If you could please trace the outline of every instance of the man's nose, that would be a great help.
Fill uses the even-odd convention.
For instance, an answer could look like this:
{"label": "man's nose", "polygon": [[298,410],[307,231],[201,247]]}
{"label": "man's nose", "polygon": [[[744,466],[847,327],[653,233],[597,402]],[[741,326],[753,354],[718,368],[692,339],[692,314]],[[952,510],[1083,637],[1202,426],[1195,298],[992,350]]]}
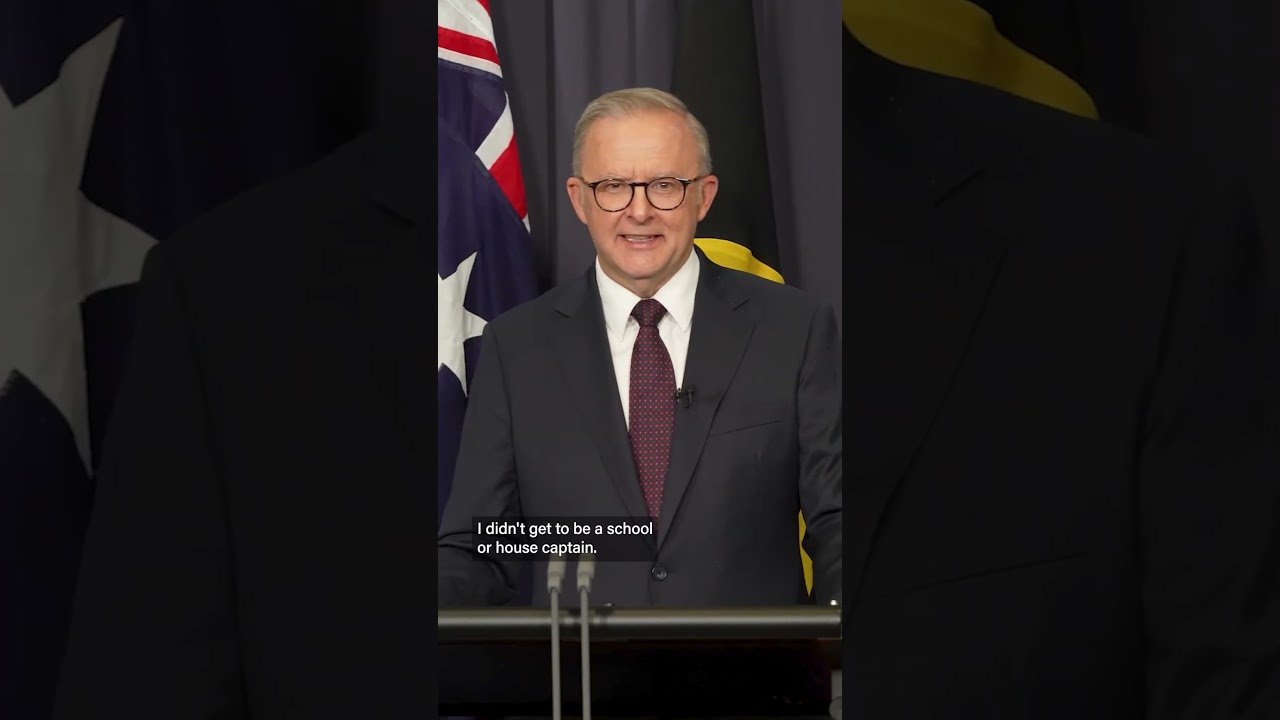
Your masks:
{"label": "man's nose", "polygon": [[653,213],[654,208],[649,204],[646,187],[635,187],[631,203],[627,207],[625,212],[628,216],[637,220],[643,220]]}

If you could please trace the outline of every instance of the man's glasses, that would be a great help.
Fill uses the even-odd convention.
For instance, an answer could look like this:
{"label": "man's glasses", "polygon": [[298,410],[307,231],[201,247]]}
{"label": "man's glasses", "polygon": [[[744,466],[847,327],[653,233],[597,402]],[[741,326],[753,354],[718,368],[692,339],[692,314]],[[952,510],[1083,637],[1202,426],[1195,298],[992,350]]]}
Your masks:
{"label": "man's glasses", "polygon": [[628,182],[616,179],[603,179],[586,185],[593,191],[596,202],[601,209],[607,212],[620,212],[630,205],[634,197],[635,188],[643,186],[649,204],[657,210],[674,210],[683,203],[689,184],[702,178],[698,176],[693,178],[662,177],[646,182]]}

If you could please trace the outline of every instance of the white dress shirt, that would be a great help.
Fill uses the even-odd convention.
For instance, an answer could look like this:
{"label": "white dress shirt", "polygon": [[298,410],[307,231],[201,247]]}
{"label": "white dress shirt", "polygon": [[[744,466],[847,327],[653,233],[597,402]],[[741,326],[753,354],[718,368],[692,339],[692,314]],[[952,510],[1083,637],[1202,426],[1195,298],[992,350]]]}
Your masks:
{"label": "white dress shirt", "polygon": [[[609,278],[604,272],[597,257],[596,276],[620,399],[628,429],[630,420],[629,385],[632,353],[639,329],[639,323],[631,314],[636,304],[643,299]],[[653,297],[667,310],[658,325],[659,334],[671,358],[677,388],[681,388],[688,351],[696,291],[700,270],[699,260],[696,252],[691,252],[686,262],[657,292]]]}

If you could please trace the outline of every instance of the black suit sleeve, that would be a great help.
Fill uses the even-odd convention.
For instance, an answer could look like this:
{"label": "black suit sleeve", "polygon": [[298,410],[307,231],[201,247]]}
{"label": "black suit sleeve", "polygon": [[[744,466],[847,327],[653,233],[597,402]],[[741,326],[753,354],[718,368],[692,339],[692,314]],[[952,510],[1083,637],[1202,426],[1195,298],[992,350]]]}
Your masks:
{"label": "black suit sleeve", "polygon": [[799,381],[797,401],[800,460],[800,503],[806,526],[803,546],[813,562],[815,599],[821,604],[842,600],[842,373],[840,339],[833,309],[824,304],[812,319]]}
{"label": "black suit sleeve", "polygon": [[149,253],[143,269],[133,356],[118,397],[97,482],[95,502],[85,543],[68,649],[62,666],[56,720],[117,718],[167,720],[178,718],[216,720],[245,718],[233,608],[230,554],[225,502],[213,461],[194,335],[187,319],[182,286],[160,245]]}
{"label": "black suit sleeve", "polygon": [[1280,473],[1276,465],[1274,428],[1269,427],[1263,401],[1266,374],[1277,370],[1264,354],[1268,332],[1263,259],[1255,227],[1241,205],[1214,191],[1202,204],[1183,246],[1166,315],[1161,361],[1146,413],[1139,489],[1149,717],[1156,718],[1280,718]]}
{"label": "black suit sleeve", "polygon": [[438,540],[438,602],[441,607],[496,605],[507,604],[515,595],[519,564],[495,562],[480,558],[473,550],[472,520],[476,517],[507,517],[515,519],[523,516],[517,486],[511,419],[498,338],[491,323],[483,332],[479,360],[471,383],[452,489],[443,514]]}

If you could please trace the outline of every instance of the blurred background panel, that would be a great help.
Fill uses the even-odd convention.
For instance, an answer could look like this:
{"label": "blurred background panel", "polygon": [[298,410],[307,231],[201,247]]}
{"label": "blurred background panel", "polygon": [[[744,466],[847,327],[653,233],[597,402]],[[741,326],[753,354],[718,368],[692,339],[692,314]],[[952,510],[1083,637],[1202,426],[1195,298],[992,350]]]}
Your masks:
{"label": "blurred background panel", "polygon": [[1274,277],[1280,278],[1280,125],[1280,4],[1266,0],[1229,0],[1211,3],[1187,0],[842,0],[845,23],[870,50],[899,63],[986,84],[1060,109],[1120,126],[1163,143],[1170,151],[1190,156],[1213,172],[1246,185],[1252,193],[1272,258]]}

